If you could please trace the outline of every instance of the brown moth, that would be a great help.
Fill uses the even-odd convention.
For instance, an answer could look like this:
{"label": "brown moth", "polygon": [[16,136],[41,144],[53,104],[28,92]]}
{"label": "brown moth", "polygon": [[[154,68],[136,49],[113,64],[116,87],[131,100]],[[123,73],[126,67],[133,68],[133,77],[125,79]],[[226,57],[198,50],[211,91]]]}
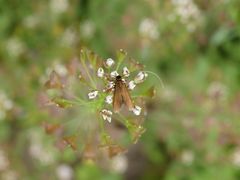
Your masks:
{"label": "brown moth", "polygon": [[123,104],[125,104],[130,111],[134,108],[134,106],[132,100],[130,96],[130,94],[126,85],[126,83],[125,83],[120,75],[116,76],[114,88],[113,104],[113,108],[114,112],[119,112],[120,109]]}

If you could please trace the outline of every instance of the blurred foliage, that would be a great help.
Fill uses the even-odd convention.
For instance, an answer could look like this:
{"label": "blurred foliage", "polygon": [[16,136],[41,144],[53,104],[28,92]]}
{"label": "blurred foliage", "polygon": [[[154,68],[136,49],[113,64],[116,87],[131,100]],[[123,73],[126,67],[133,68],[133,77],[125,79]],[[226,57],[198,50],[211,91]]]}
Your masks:
{"label": "blurred foliage", "polygon": [[[173,0],[169,1],[157,0],[117,0],[107,1],[75,0],[71,1],[63,0],[20,1],[14,0],[0,0],[0,151],[0,179],[171,179],[239,179],[240,158],[239,123],[240,95],[239,91],[240,77],[240,21],[239,0]],[[147,118],[144,124],[146,131],[139,143],[128,148],[128,152],[110,159],[100,156],[96,163],[84,158],[83,153],[64,147],[62,143],[44,132],[45,122],[57,123],[70,120],[66,125],[76,128],[74,122],[81,122],[84,128],[91,121],[84,116],[76,117],[72,112],[71,108],[67,110],[56,107],[46,107],[46,97],[44,93],[44,85],[49,75],[49,69],[56,69],[61,73],[66,72],[62,64],[66,64],[79,55],[81,47],[87,47],[95,52],[105,59],[114,56],[116,51],[121,48],[127,50],[130,56],[145,64],[147,69],[156,73],[163,79],[166,88],[162,88],[157,80],[151,77],[149,82],[142,86],[143,89],[153,83],[158,85],[156,97],[148,101],[147,106],[148,111]],[[122,127],[116,124],[115,133]],[[88,156],[92,156],[88,148]]]}

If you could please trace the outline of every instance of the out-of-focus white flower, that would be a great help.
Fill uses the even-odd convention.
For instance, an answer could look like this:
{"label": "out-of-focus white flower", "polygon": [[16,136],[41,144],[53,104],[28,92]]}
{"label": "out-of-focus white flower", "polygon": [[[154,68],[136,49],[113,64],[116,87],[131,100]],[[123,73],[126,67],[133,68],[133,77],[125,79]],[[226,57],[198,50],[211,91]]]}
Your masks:
{"label": "out-of-focus white flower", "polygon": [[171,102],[175,100],[176,100],[177,96],[178,96],[177,91],[173,88],[169,87],[165,87],[162,92],[161,97],[164,101]]}
{"label": "out-of-focus white flower", "polygon": [[232,157],[232,161],[234,165],[240,167],[240,149],[238,149],[233,153]]}
{"label": "out-of-focus white flower", "polygon": [[134,79],[134,82],[137,84],[142,83],[146,78],[147,76],[148,78],[148,74],[142,71],[140,71]]}
{"label": "out-of-focus white flower", "polygon": [[114,71],[110,73],[110,76],[113,78],[115,78],[119,75],[117,71]]}
{"label": "out-of-focus white flower", "polygon": [[18,176],[17,172],[16,172],[12,170],[8,170],[4,172],[3,172],[1,176],[2,179],[7,180],[18,180],[19,179]]}
{"label": "out-of-focus white flower", "polygon": [[53,13],[58,14],[62,13],[66,11],[69,5],[68,2],[68,0],[51,0],[50,3],[50,8]]}
{"label": "out-of-focus white flower", "polygon": [[6,116],[7,111],[9,111],[13,108],[13,104],[12,100],[8,98],[5,92],[1,91],[0,94],[0,120],[3,120]]}
{"label": "out-of-focus white flower", "polygon": [[109,83],[108,81],[107,89],[110,89],[114,87],[114,83],[115,82],[111,81]]}
{"label": "out-of-focus white flower", "polygon": [[43,146],[43,142],[42,138],[41,133],[40,133],[36,131],[30,131],[29,133],[30,141],[29,152],[32,158],[39,160],[42,164],[47,165],[48,165],[54,162],[55,158],[54,153],[54,149],[52,149],[49,147],[45,148],[47,147],[44,145]]}
{"label": "out-of-focus white flower", "polygon": [[63,33],[62,38],[61,36],[61,41],[62,45],[67,46],[74,46],[72,45],[76,44],[78,37],[77,39],[77,34],[75,30],[72,28],[67,28]]}
{"label": "out-of-focus white flower", "polygon": [[95,91],[90,91],[92,92],[88,93],[88,98],[91,99],[95,99],[97,97],[98,93],[98,91],[94,90]]}
{"label": "out-of-focus white flower", "polygon": [[21,41],[17,38],[12,38],[8,40],[6,44],[6,50],[9,55],[13,57],[17,57],[23,53],[25,49],[25,46],[22,41]]}
{"label": "out-of-focus white flower", "polygon": [[83,38],[91,39],[93,36],[96,30],[95,26],[93,22],[89,20],[84,21],[81,25],[80,23],[80,31]]}
{"label": "out-of-focus white flower", "polygon": [[202,16],[199,9],[195,3],[191,0],[172,0],[173,5],[176,7],[176,14],[179,16],[182,23],[186,24],[187,30],[191,32],[195,30],[200,23],[201,25],[202,20]]}
{"label": "out-of-focus white flower", "polygon": [[107,97],[106,95],[105,102],[108,104],[112,104],[113,100],[113,96],[112,95],[108,95]]}
{"label": "out-of-focus white flower", "polygon": [[59,75],[62,76],[66,76],[68,72],[67,68],[62,64],[57,62],[58,61],[56,61],[53,66],[53,70]]}
{"label": "out-of-focus white flower", "polygon": [[102,78],[104,75],[104,69],[100,67],[101,68],[98,68],[97,72],[97,76]]}
{"label": "out-of-focus white flower", "polygon": [[8,168],[9,164],[9,161],[4,151],[0,150],[0,171],[2,171]]}
{"label": "out-of-focus white flower", "polygon": [[159,32],[156,24],[154,20],[149,18],[145,18],[147,19],[142,20],[141,24],[140,22],[139,31],[140,35],[147,38],[155,40],[156,38],[157,40],[159,36]]}
{"label": "out-of-focus white flower", "polygon": [[134,106],[134,108],[132,110],[135,115],[137,115],[137,116],[141,114],[141,112],[142,108],[138,106]]}
{"label": "out-of-focus white flower", "polygon": [[135,82],[133,80],[129,82],[128,85],[128,89],[133,90],[136,86]]}
{"label": "out-of-focus white flower", "polygon": [[69,165],[65,164],[62,164],[58,166],[56,170],[56,174],[59,180],[69,180],[73,179],[73,170]]}
{"label": "out-of-focus white flower", "polygon": [[114,61],[112,58],[108,58],[106,61],[107,68],[108,67],[109,67],[113,66],[115,62]]}
{"label": "out-of-focus white flower", "polygon": [[126,155],[120,154],[122,155],[118,155],[112,158],[111,165],[112,170],[116,171],[118,173],[124,173],[126,170],[128,166],[128,161]]}
{"label": "out-of-focus white flower", "polygon": [[31,16],[27,16],[23,21],[23,25],[27,27],[28,28],[32,28],[36,27],[39,23],[40,22],[40,18],[36,15],[29,15]]}
{"label": "out-of-focus white flower", "polygon": [[194,160],[194,155],[192,151],[190,150],[187,150],[183,151],[181,155],[181,159],[182,163],[186,164],[187,165],[191,165]]}
{"label": "out-of-focus white flower", "polygon": [[105,109],[104,108],[101,112],[103,119],[109,121],[107,122],[111,123],[111,119],[112,113],[110,110]]}
{"label": "out-of-focus white flower", "polygon": [[224,100],[227,98],[227,87],[223,84],[220,82],[214,82],[212,83],[211,83],[207,91],[207,92],[209,96],[209,97],[214,99],[223,101]]}
{"label": "out-of-focus white flower", "polygon": [[129,77],[130,73],[130,72],[127,67],[124,67],[123,70],[123,76],[128,77]]}

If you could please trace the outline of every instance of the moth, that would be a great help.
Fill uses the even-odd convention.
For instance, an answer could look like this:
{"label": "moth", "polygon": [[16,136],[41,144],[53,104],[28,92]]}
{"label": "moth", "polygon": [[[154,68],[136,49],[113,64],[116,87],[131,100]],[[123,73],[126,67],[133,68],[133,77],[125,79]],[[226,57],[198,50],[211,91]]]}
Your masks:
{"label": "moth", "polygon": [[130,112],[134,108],[134,104],[133,103],[129,92],[125,82],[119,74],[118,76],[116,76],[114,85],[113,100],[113,108],[114,112],[119,112],[120,109],[123,104],[126,105]]}

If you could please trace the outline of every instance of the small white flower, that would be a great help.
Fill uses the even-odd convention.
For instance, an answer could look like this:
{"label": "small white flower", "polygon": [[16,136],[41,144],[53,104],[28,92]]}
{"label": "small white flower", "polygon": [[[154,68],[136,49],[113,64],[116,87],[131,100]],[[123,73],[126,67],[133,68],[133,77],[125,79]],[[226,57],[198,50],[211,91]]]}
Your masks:
{"label": "small white flower", "polygon": [[93,99],[97,97],[98,93],[98,91],[90,91],[92,92],[88,93],[88,97],[89,99]]}
{"label": "small white flower", "polygon": [[140,71],[134,79],[134,81],[136,84],[141,83],[143,82],[148,75],[148,74],[142,71]]}
{"label": "small white flower", "polygon": [[115,78],[119,75],[117,71],[114,71],[110,73],[110,76],[113,78]]}
{"label": "small white flower", "polygon": [[191,165],[194,160],[194,155],[192,151],[190,150],[186,150],[182,152],[181,156],[181,160],[184,164],[189,165]]}
{"label": "small white flower", "polygon": [[113,157],[112,161],[111,162],[111,166],[112,170],[113,170],[119,173],[123,173],[127,170],[128,164],[128,160],[126,156],[127,155],[120,154],[122,155],[120,155]]}
{"label": "small white flower", "polygon": [[114,82],[113,81],[109,81],[106,87],[103,91],[104,92],[108,91],[109,90],[113,90],[114,84]]}
{"label": "small white flower", "polygon": [[115,63],[113,59],[112,58],[108,58],[106,61],[107,68],[108,67],[110,67]]}
{"label": "small white flower", "polygon": [[97,76],[101,78],[104,76],[104,72],[103,68],[100,67],[99,69],[98,67]]}
{"label": "small white flower", "polygon": [[156,39],[158,39],[159,35],[159,33],[158,28],[156,23],[153,19],[147,18],[143,20],[142,21],[139,26],[139,32],[141,36],[155,40]]}
{"label": "small white flower", "polygon": [[62,13],[66,11],[69,5],[68,0],[51,0],[50,3],[50,8],[53,13],[58,14]]}
{"label": "small white flower", "polygon": [[73,170],[70,166],[66,164],[61,164],[63,165],[59,165],[56,170],[56,173],[59,179],[62,180],[68,180],[72,179],[73,175]]}
{"label": "small white flower", "polygon": [[61,76],[66,76],[68,72],[67,68],[62,64],[61,64],[56,61],[53,66],[55,67],[53,67],[54,69],[57,73],[58,74]]}
{"label": "small white flower", "polygon": [[112,112],[106,109],[103,109],[101,112],[103,119],[109,121],[107,122],[111,123],[111,120]]}
{"label": "small white flower", "polygon": [[108,104],[112,104],[113,100],[113,96],[112,95],[108,95],[107,97],[106,95],[105,102]]}
{"label": "small white flower", "polygon": [[9,165],[9,161],[4,151],[0,150],[0,171],[2,171],[7,169]]}
{"label": "small white flower", "polygon": [[130,81],[128,84],[128,89],[133,90],[136,86],[135,82],[134,81]]}
{"label": "small white flower", "polygon": [[123,74],[125,77],[129,77],[130,73],[130,72],[127,67],[124,67],[123,70]]}
{"label": "small white flower", "polygon": [[134,106],[134,108],[132,110],[134,114],[138,116],[139,114],[140,116],[141,110],[142,108],[138,106]]}
{"label": "small white flower", "polygon": [[11,110],[13,107],[13,102],[10,100],[8,99],[3,102],[3,107],[7,110]]}

